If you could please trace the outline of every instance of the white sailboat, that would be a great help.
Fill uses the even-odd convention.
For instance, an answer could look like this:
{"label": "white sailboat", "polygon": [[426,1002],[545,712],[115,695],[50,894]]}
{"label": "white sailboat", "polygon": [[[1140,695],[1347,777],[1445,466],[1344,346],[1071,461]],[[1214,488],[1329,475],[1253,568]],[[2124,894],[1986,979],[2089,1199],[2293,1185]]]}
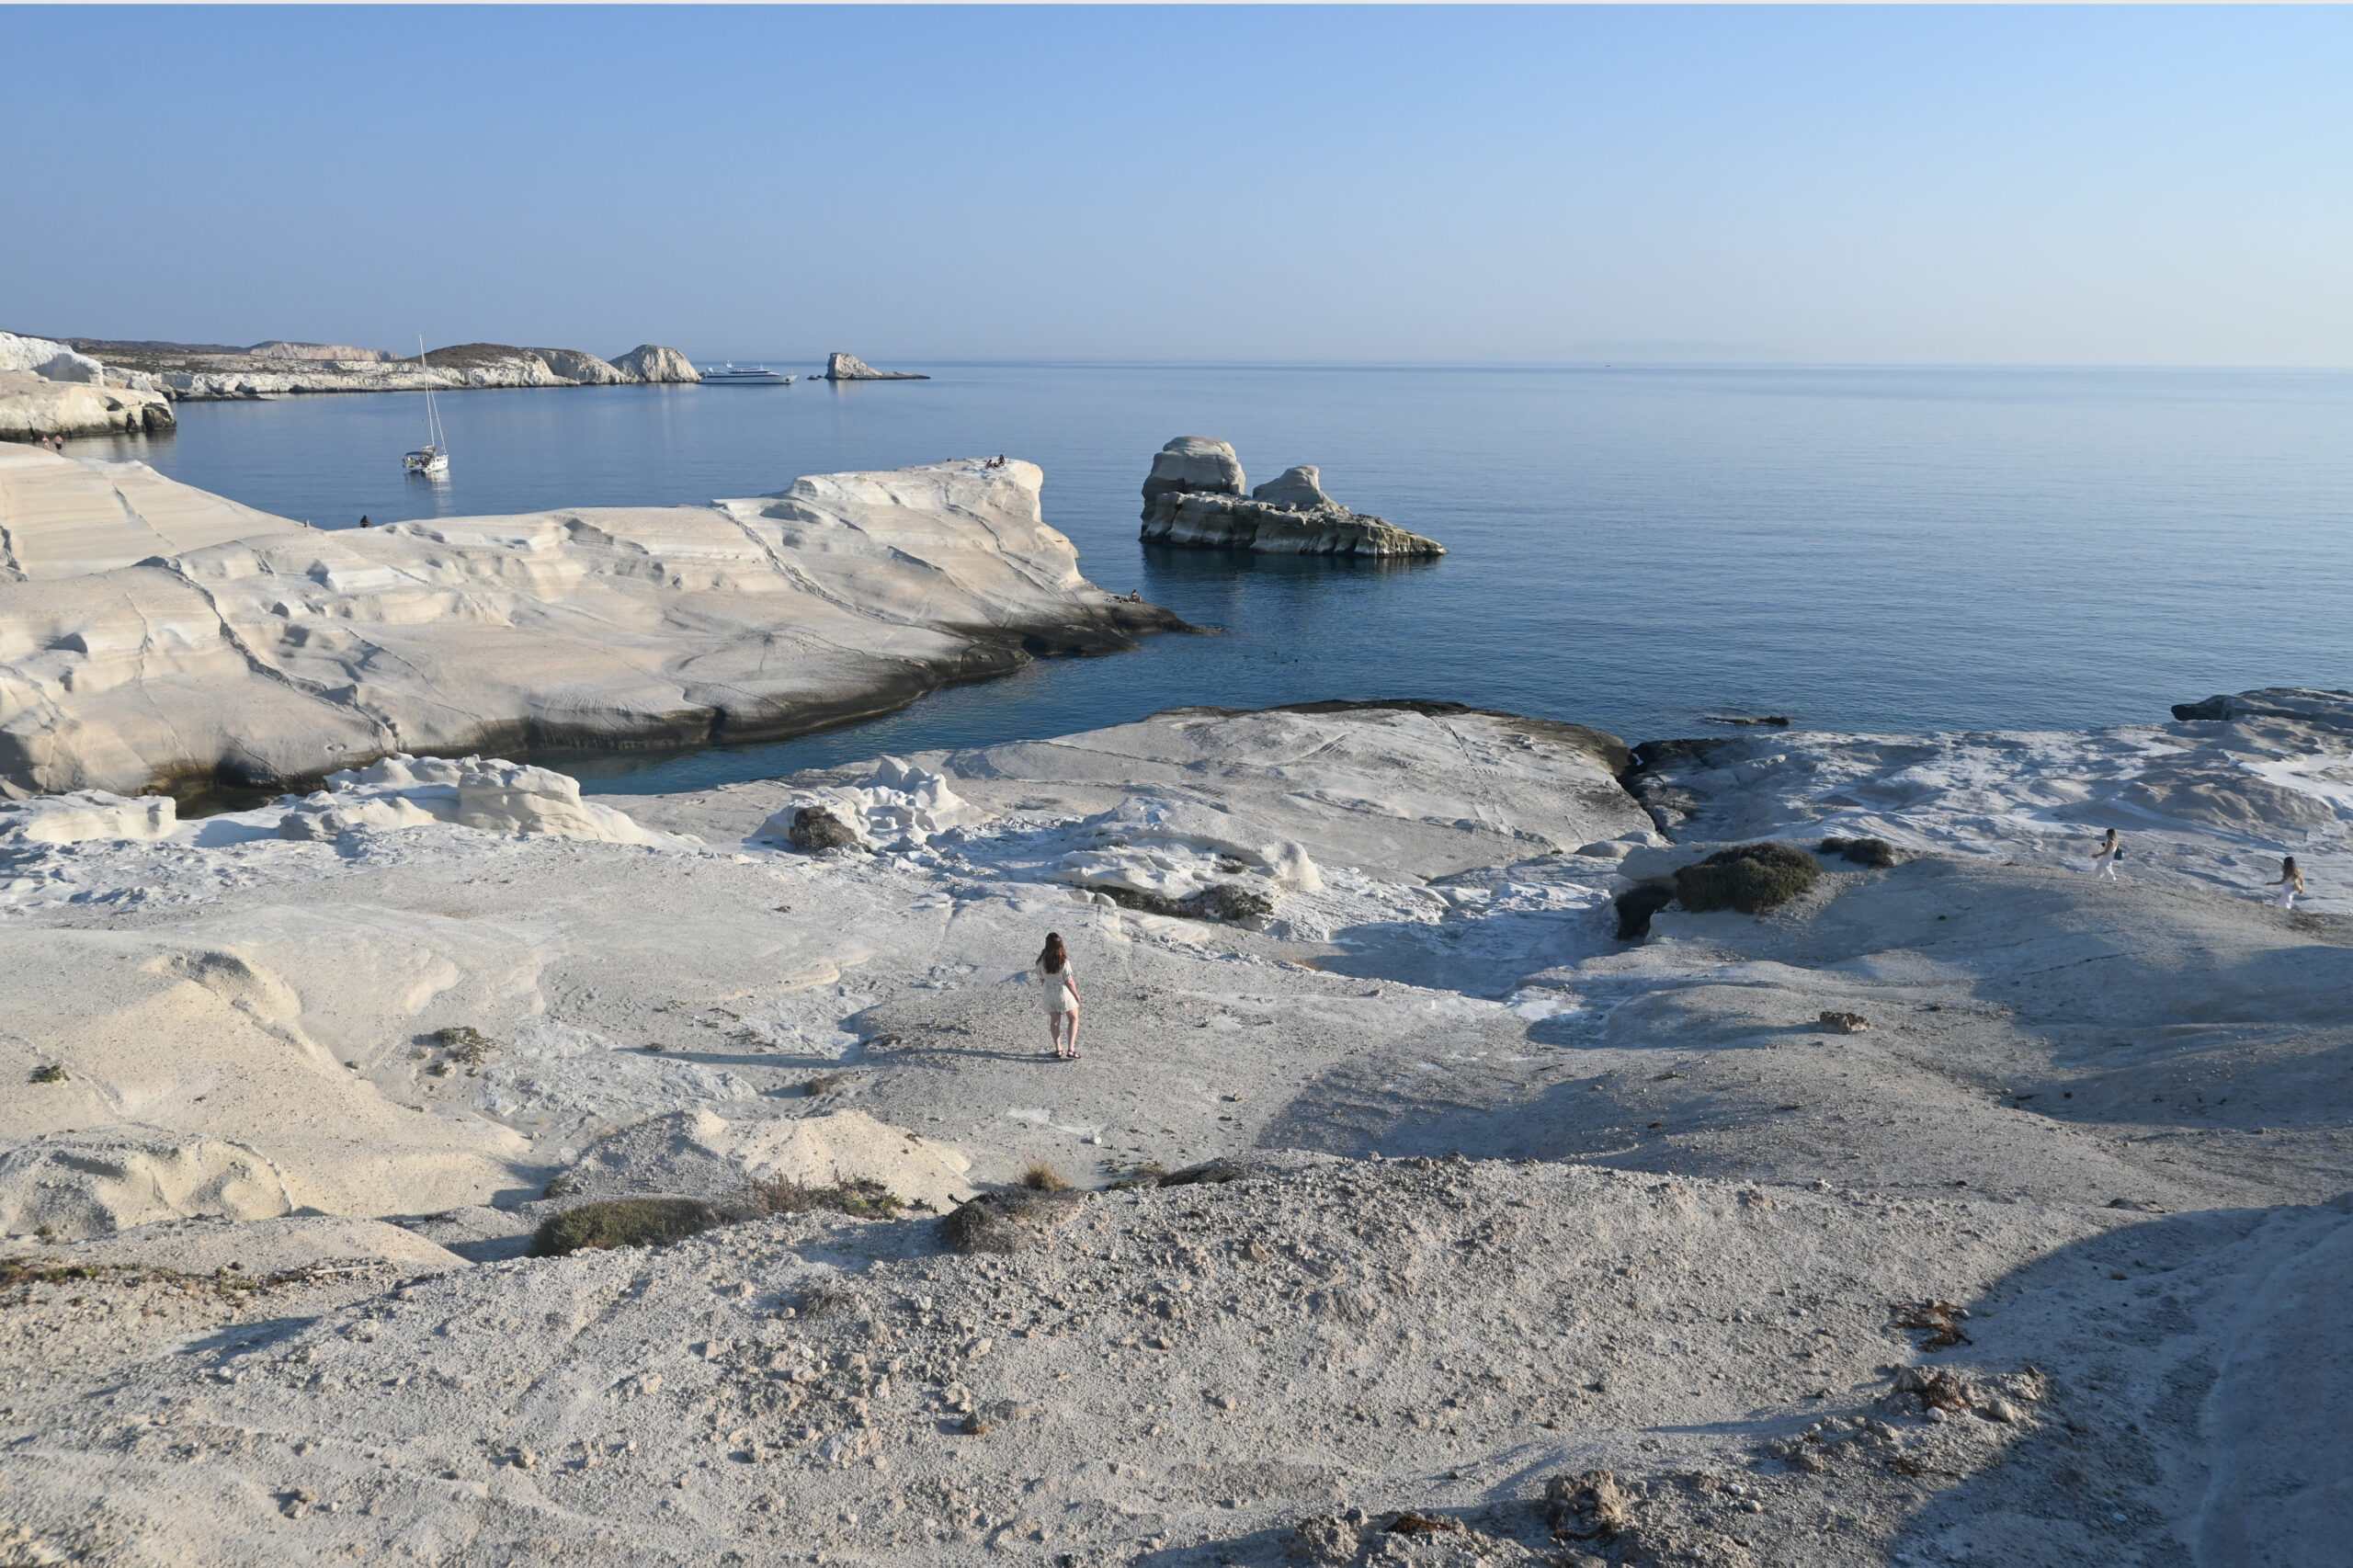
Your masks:
{"label": "white sailboat", "polygon": [[[449,471],[449,458],[446,435],[439,421],[434,392],[429,384],[425,392],[427,415],[427,444],[404,455],[404,468],[410,475],[429,478],[446,478]],[[424,341],[419,334],[419,367],[428,369]]]}

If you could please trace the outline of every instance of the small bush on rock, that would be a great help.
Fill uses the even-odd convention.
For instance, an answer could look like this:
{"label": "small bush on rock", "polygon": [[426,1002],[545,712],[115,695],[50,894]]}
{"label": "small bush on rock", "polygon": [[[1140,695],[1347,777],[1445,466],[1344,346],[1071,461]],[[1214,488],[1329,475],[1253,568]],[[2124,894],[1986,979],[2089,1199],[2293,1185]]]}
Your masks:
{"label": "small bush on rock", "polygon": [[753,1182],[742,1193],[739,1205],[750,1219],[786,1216],[824,1210],[865,1218],[887,1219],[895,1217],[904,1203],[879,1182],[864,1177],[852,1178],[826,1187],[811,1186],[792,1178],[779,1176]]}
{"label": "small bush on rock", "polygon": [[1038,1161],[1031,1164],[1025,1172],[1019,1184],[1024,1187],[1038,1192],[1056,1192],[1069,1189],[1071,1184],[1058,1168],[1047,1162]]}
{"label": "small bush on rock", "polygon": [[1122,907],[1147,914],[1236,923],[1272,913],[1277,903],[1272,894],[1238,881],[1216,882],[1176,900],[1161,894],[1112,886],[1097,888]]}
{"label": "small bush on rock", "polygon": [[684,1240],[721,1221],[723,1216],[711,1206],[695,1199],[642,1198],[590,1202],[544,1221],[533,1237],[531,1256],[559,1257],[582,1250],[605,1250],[626,1246],[660,1246]]}
{"label": "small bush on rock", "polygon": [[1009,1255],[1024,1250],[1037,1233],[1073,1219],[1085,1202],[1085,1195],[1075,1190],[1042,1191],[1024,1187],[1007,1192],[983,1194],[959,1206],[940,1221],[942,1241],[952,1250],[964,1253],[985,1252]]}
{"label": "small bush on rock", "polygon": [[447,1053],[450,1061],[468,1067],[478,1067],[485,1062],[488,1051],[494,1042],[471,1026],[452,1026],[435,1030],[434,1040]]}
{"label": "small bush on rock", "polygon": [[1850,862],[1869,867],[1883,869],[1900,865],[1904,858],[1889,841],[1873,837],[1852,838],[1826,837],[1821,843],[1818,852],[1824,856],[1837,855]]}
{"label": "small bush on rock", "polygon": [[837,847],[857,846],[858,841],[853,830],[836,814],[824,807],[802,807],[796,810],[788,832],[788,840],[795,849],[813,853]]}
{"label": "small bush on rock", "polygon": [[1676,873],[1677,897],[1686,910],[1697,913],[1730,908],[1754,916],[1808,892],[1820,879],[1819,866],[1807,853],[1784,844],[1767,842],[1742,846],[1713,854],[1696,866],[1684,868]]}

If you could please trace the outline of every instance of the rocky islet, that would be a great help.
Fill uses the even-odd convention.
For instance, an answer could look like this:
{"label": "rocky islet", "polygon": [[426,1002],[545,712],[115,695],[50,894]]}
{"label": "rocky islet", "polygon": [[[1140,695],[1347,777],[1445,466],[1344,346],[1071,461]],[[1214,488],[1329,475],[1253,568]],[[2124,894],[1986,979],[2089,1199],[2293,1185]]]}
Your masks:
{"label": "rocky islet", "polygon": [[1396,527],[1379,517],[1355,512],[1323,493],[1318,468],[1298,465],[1244,494],[1246,479],[1234,449],[1225,441],[1198,437],[1172,438],[1156,455],[1143,485],[1142,541],[1155,544],[1280,553],[1377,557],[1436,557],[1446,552],[1438,541]]}

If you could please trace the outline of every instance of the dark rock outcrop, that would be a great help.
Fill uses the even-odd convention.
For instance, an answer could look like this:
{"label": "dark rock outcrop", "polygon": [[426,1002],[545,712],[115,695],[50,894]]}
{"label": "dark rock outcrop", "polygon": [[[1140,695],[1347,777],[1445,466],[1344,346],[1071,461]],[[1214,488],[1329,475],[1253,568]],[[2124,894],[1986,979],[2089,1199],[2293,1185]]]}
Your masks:
{"label": "dark rock outcrop", "polygon": [[835,812],[821,807],[804,807],[796,811],[788,832],[789,841],[795,849],[812,853],[837,847],[855,846],[858,842],[854,832]]}
{"label": "dark rock outcrop", "polygon": [[2264,687],[2238,694],[2218,694],[2200,702],[2175,704],[2171,710],[2174,719],[2183,722],[2217,722],[2256,718],[2287,719],[2336,727],[2353,725],[2353,691],[2321,688]]}

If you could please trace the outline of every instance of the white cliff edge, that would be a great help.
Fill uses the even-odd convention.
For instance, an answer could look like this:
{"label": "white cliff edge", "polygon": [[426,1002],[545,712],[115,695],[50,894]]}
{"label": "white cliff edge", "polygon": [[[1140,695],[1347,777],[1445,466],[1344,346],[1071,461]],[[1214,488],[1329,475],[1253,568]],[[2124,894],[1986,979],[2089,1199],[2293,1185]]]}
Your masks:
{"label": "white cliff edge", "polygon": [[1080,574],[1076,549],[1041,517],[1038,467],[963,460],[900,471],[805,477],[778,494],[695,506],[588,509],[326,531],[253,512],[130,464],[92,464],[21,447],[0,449],[0,496],[11,557],[0,585],[0,783],[17,791],[138,790],[203,776],[283,787],[389,754],[674,744],[793,733],[835,718],[888,710],[946,682],[1009,670],[1040,653],[1116,651],[1139,632],[1178,625],[1166,610],[1118,601]]}
{"label": "white cliff edge", "polygon": [[151,378],[138,372],[116,369],[55,341],[0,332],[0,441],[33,442],[47,437],[161,430],[176,424],[169,401]]}

